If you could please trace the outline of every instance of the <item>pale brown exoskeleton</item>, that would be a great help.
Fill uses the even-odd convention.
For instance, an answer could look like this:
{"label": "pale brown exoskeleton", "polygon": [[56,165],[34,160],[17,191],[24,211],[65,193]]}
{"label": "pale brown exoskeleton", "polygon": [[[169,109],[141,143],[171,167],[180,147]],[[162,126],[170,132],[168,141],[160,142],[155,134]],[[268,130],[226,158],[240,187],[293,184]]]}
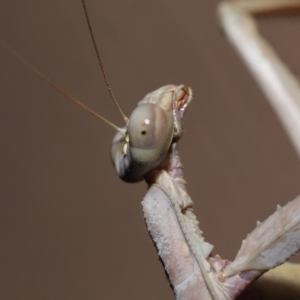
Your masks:
{"label": "pale brown exoskeleton", "polygon": [[[145,179],[149,187],[142,204],[147,227],[160,255],[174,291],[176,299],[234,299],[245,290],[248,285],[268,270],[284,262],[300,248],[300,201],[299,197],[283,208],[278,207],[277,212],[260,225],[244,240],[235,260],[231,263],[211,254],[213,246],[204,240],[196,217],[193,212],[193,203],[186,190],[182,167],[177,148],[177,144],[183,133],[183,115],[192,99],[191,89],[183,85],[170,85],[164,86],[145,96],[128,119],[117,105],[125,122],[125,127],[119,128],[88,108],[70,95],[3,43],[10,52],[55,89],[68,98],[115,128],[117,132],[112,142],[111,157],[119,178],[127,182],[135,182]],[[219,7],[218,11],[224,31],[248,65],[260,84],[277,113],[300,156],[300,91],[295,79],[287,70],[277,57],[275,53],[258,34],[251,14],[262,14],[289,9],[300,9],[300,0],[242,0],[224,2]],[[82,1],[95,48],[104,77],[114,102],[116,102],[109,86],[93,35],[84,1]],[[299,297],[299,289],[295,293],[292,297]]]}

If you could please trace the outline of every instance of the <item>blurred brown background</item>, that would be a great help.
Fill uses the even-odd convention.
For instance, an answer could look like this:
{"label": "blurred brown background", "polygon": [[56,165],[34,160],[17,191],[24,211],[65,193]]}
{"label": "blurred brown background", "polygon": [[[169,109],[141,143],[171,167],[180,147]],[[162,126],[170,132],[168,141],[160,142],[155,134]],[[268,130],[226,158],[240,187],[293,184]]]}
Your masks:
{"label": "blurred brown background", "polygon": [[[109,151],[113,130],[66,100],[0,47],[1,105],[0,268],[0,300],[32,299],[174,299],[144,225],[140,202],[147,188],[144,183],[130,185],[119,181],[110,162]],[[174,1],[103,1],[87,0],[87,5],[97,40],[113,90],[128,115],[145,94],[163,85],[184,83],[193,87],[195,96],[192,106],[186,114],[186,132],[180,146],[190,194],[194,200],[201,227],[207,240],[216,246],[214,252],[233,260],[243,238],[254,228],[257,220],[263,220],[275,210],[276,204],[283,204],[300,194],[300,166],[298,158],[276,117],[248,72],[222,34],[215,13],[217,1],[206,0]],[[0,0],[0,35],[33,64],[75,96],[91,107],[119,125],[123,122],[111,102],[96,61],[80,1],[76,0],[28,1]],[[260,20],[261,29],[293,69],[300,70],[300,21],[294,18]]]}

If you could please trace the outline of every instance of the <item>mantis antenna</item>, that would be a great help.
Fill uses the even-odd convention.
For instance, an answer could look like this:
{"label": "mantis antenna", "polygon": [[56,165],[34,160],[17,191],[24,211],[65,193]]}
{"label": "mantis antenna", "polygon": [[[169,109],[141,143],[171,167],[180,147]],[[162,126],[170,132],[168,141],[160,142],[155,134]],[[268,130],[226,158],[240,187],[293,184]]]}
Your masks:
{"label": "mantis antenna", "polygon": [[93,45],[97,58],[99,64],[104,80],[109,92],[112,99],[115,105],[119,111],[123,118],[127,126],[128,124],[128,118],[123,112],[115,97],[113,93],[107,77],[103,63],[97,46],[93,31],[89,17],[87,9],[85,2],[85,0],[82,0],[83,9],[85,14],[85,16],[89,30]]}
{"label": "mantis antenna", "polygon": [[[45,75],[35,67],[23,57],[8,45],[4,40],[0,39],[0,43],[7,51],[21,62],[59,93],[91,114],[112,127],[117,131],[122,133],[121,128],[117,126],[102,116],[91,109],[71,95],[60,86]],[[128,120],[129,120],[123,112],[116,99],[113,93],[106,74],[101,57],[96,44],[93,32],[87,11],[86,5],[84,0],[82,0],[82,3],[86,19],[93,44],[103,77],[113,102],[122,116],[124,120],[126,125],[128,125]]]}

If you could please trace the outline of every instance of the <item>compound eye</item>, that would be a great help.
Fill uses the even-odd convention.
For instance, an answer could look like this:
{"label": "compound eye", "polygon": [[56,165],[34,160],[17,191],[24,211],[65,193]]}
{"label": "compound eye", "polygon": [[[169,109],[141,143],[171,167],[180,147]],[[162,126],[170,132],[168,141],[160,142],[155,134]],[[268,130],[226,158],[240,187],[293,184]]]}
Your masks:
{"label": "compound eye", "polygon": [[163,109],[158,106],[154,104],[149,103],[147,104],[143,104],[138,106],[132,113],[129,120],[128,130],[130,143],[130,146],[142,149],[152,149],[159,146],[166,137],[169,141],[169,135],[174,133],[170,129],[169,122],[168,118],[170,117]]}

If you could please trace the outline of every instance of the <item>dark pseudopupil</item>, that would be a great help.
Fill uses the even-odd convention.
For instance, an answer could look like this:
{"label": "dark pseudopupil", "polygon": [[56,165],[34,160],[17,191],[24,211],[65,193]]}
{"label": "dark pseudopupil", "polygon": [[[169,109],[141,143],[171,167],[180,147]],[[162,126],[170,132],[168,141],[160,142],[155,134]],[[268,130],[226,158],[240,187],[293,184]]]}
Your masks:
{"label": "dark pseudopupil", "polygon": [[141,131],[141,134],[144,135],[146,134],[146,131]]}

